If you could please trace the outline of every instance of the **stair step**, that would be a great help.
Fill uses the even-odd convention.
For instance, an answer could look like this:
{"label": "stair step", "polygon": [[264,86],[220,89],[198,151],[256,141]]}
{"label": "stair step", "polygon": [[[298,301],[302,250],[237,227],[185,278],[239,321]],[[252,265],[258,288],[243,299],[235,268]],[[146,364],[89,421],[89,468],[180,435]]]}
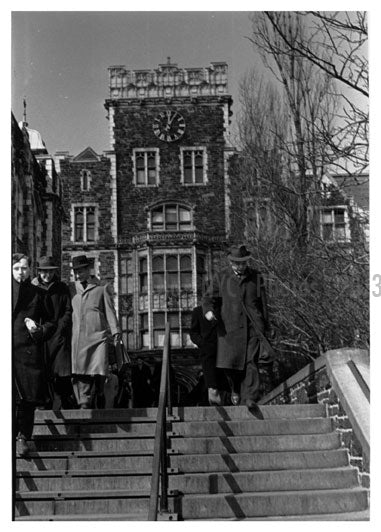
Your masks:
{"label": "stair step", "polygon": [[142,422],[155,423],[157,416],[157,408],[133,408],[129,409],[102,409],[104,410],[92,409],[50,410],[35,410],[35,424],[52,422],[55,423],[64,423],[67,421],[76,421],[107,422],[115,422],[120,420],[125,423],[132,422]]}
{"label": "stair step", "polygon": [[109,437],[106,435],[95,438],[69,438],[57,436],[53,436],[49,438],[38,438],[32,441],[36,453],[47,451],[54,452],[52,451],[65,452],[71,451],[75,452],[84,451],[106,452],[115,451],[119,452],[123,451],[140,453],[149,451],[153,453],[154,441],[153,437],[149,438],[128,438],[124,437],[118,438]]}
{"label": "stair step", "polygon": [[327,468],[348,466],[349,462],[348,451],[345,449],[335,449],[337,450],[319,451],[309,451],[263,452],[232,454],[204,454],[182,455],[173,455],[169,456],[169,466],[178,469],[180,473],[211,472],[228,472],[249,471],[253,470],[262,471],[297,469],[305,468],[310,469]]}
{"label": "stair step", "polygon": [[[36,515],[32,516],[28,515],[24,516],[19,516],[14,519],[17,521],[144,521],[148,520],[148,514],[140,513],[118,514],[108,514],[100,513],[95,515],[90,514],[58,515],[52,515],[48,516],[44,515]],[[158,516],[157,521],[177,521],[178,518],[177,514],[171,513],[159,513]]]}
{"label": "stair step", "polygon": [[262,436],[247,436],[243,438],[240,436],[226,437],[228,436],[199,438],[172,438],[169,453],[174,451],[185,454],[228,453],[233,454],[237,453],[258,452],[291,451],[324,450],[340,448],[340,439],[337,433],[333,432],[328,434],[296,435]]}
{"label": "stair step", "polygon": [[[257,517],[235,518],[222,518],[219,520],[228,521],[235,521],[239,520],[250,521],[370,521],[370,513],[369,508],[365,510],[341,513],[327,514],[294,515],[284,516],[267,516]],[[206,518],[202,521],[218,521],[218,518],[214,518],[208,519]],[[199,521],[196,517],[195,519],[189,519],[186,521]]]}
{"label": "stair step", "polygon": [[189,436],[193,437],[218,436],[262,435],[301,434],[308,434],[327,433],[332,431],[332,420],[329,418],[314,418],[316,419],[284,420],[286,419],[266,420],[246,420],[224,421],[190,422],[176,422],[172,423],[172,428],[169,434],[176,436]]}
{"label": "stair step", "polygon": [[180,514],[183,519],[192,519],[197,515],[199,519],[210,518],[214,519],[223,518],[236,518],[241,519],[249,517],[260,517],[296,515],[312,515],[354,512],[365,510],[368,505],[368,493],[366,489],[358,488],[302,491],[272,492],[214,495],[187,495],[182,497]]}
{"label": "stair step", "polygon": [[[108,515],[121,514],[142,514],[143,520],[147,519],[149,504],[149,491],[139,492],[126,492],[126,490],[113,490],[91,491],[87,490],[85,491],[55,492],[22,492],[16,493],[15,508],[15,512],[16,516],[45,516],[90,515],[92,516],[100,514]],[[169,497],[169,503],[173,506],[172,497]]]}
{"label": "stair step", "polygon": [[173,407],[173,414],[183,421],[205,421],[214,420],[231,421],[237,419],[295,419],[308,418],[327,417],[326,406],[321,404],[296,404],[294,405],[258,405],[256,409],[250,410],[245,406],[239,406],[187,407]]}
{"label": "stair step", "polygon": [[[358,485],[358,474],[356,469],[348,467],[318,470],[268,471],[257,472],[180,474],[169,476],[169,490],[186,493],[237,493],[248,492],[326,489],[335,489],[353,487]],[[30,491],[53,492],[65,493],[70,491],[89,490],[125,490],[134,492],[149,491],[151,484],[151,476],[123,471],[113,470],[102,476],[96,471],[71,474],[63,471],[52,474],[43,472],[19,474],[16,480],[16,489],[22,492]]]}
{"label": "stair step", "polygon": [[116,438],[121,437],[153,437],[155,433],[155,429],[156,423],[143,423],[139,422],[121,423],[109,422],[95,423],[88,421],[73,420],[63,423],[42,423],[34,425],[33,436],[34,439],[41,439],[45,437],[60,436],[65,436],[74,438],[79,437],[98,437],[102,434],[103,435]]}

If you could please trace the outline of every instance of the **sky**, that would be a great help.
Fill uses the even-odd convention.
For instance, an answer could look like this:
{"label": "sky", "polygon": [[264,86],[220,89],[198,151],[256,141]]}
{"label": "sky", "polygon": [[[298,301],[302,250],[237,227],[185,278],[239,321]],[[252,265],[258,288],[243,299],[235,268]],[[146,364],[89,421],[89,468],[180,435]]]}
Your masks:
{"label": "sky", "polygon": [[27,101],[27,120],[29,127],[40,132],[50,154],[60,151],[68,151],[75,156],[89,145],[98,153],[109,149],[108,125],[104,103],[108,95],[108,67],[112,65],[125,65],[127,69],[154,69],[161,63],[166,63],[168,55],[180,67],[205,67],[216,61],[226,61],[229,68],[229,91],[233,97],[233,111],[235,115],[238,108],[238,84],[243,74],[260,60],[246,37],[250,35],[251,26],[247,12],[128,12],[84,12],[12,12],[12,50],[11,73],[12,110],[18,122],[23,118],[23,97]]}

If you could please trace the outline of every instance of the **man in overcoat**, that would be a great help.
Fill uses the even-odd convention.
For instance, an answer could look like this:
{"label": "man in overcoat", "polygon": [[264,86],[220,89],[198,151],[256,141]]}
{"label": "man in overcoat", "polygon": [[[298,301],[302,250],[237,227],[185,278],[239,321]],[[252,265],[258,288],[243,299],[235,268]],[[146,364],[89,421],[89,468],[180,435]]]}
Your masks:
{"label": "man in overcoat", "polygon": [[266,337],[270,329],[265,290],[262,274],[248,265],[251,255],[245,246],[232,246],[229,256],[230,268],[214,277],[202,301],[203,312],[207,320],[216,322],[218,340],[216,366],[224,369],[231,388],[231,402],[236,405],[242,402],[250,408],[255,407],[259,389],[259,377],[258,364],[270,364],[274,358],[274,353]]}
{"label": "man in overcoat", "polygon": [[67,409],[73,408],[75,403],[72,398],[73,392],[71,380],[71,341],[72,315],[71,298],[68,286],[58,278],[58,267],[52,257],[41,257],[38,262],[38,275],[31,283],[38,287],[42,292],[44,296],[44,302],[49,319],[55,323],[57,327],[52,337],[45,342],[45,352],[47,368],[49,380],[53,387],[52,394],[60,399],[60,408]]}
{"label": "man in overcoat", "polygon": [[46,314],[41,294],[37,288],[30,283],[30,270],[31,260],[25,255],[16,252],[12,257],[12,352],[15,406],[15,419],[16,451],[19,456],[26,456],[29,452],[28,440],[32,437],[34,421],[34,414],[36,406],[44,404],[46,397],[46,376],[43,352],[43,341],[48,339],[54,333],[55,324],[49,321]]}
{"label": "man in overcoat", "polygon": [[76,282],[69,285],[71,291],[73,312],[72,353],[72,363],[73,385],[75,395],[80,408],[90,408],[92,404],[92,398],[95,394],[95,407],[104,408],[105,399],[103,394],[105,379],[109,372],[108,345],[107,341],[111,333],[115,344],[121,340],[121,330],[116,315],[113,300],[112,288],[110,284],[101,282],[94,276],[90,275],[90,262],[84,254],[73,258],[72,266],[75,274]]}

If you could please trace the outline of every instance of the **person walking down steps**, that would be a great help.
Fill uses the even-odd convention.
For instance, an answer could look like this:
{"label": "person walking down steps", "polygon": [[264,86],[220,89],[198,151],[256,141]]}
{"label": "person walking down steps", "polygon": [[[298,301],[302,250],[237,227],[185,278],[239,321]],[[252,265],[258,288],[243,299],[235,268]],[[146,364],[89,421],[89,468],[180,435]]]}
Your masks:
{"label": "person walking down steps", "polygon": [[121,341],[121,329],[117,319],[113,301],[112,286],[108,283],[102,282],[90,273],[91,263],[84,254],[73,258],[72,265],[76,279],[75,283],[70,284],[73,312],[72,358],[73,387],[79,407],[83,409],[87,409],[92,407],[105,408],[104,384],[109,372],[108,339],[111,333],[115,344]]}

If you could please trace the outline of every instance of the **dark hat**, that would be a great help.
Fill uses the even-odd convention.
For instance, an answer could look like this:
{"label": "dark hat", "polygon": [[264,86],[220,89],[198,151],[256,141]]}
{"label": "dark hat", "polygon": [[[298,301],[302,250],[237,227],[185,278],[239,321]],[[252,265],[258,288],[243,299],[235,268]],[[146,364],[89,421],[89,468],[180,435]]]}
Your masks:
{"label": "dark hat", "polygon": [[73,269],[77,269],[85,267],[90,266],[91,263],[85,255],[81,255],[73,257],[72,262],[72,267]]}
{"label": "dark hat", "polygon": [[37,269],[42,270],[51,270],[58,269],[58,266],[57,266],[53,257],[49,256],[42,256],[44,257],[40,257],[39,261],[37,263]]}
{"label": "dark hat", "polygon": [[240,246],[233,246],[230,248],[230,252],[228,256],[229,261],[240,262],[246,261],[251,258],[251,254],[246,248],[246,246],[242,245]]}

